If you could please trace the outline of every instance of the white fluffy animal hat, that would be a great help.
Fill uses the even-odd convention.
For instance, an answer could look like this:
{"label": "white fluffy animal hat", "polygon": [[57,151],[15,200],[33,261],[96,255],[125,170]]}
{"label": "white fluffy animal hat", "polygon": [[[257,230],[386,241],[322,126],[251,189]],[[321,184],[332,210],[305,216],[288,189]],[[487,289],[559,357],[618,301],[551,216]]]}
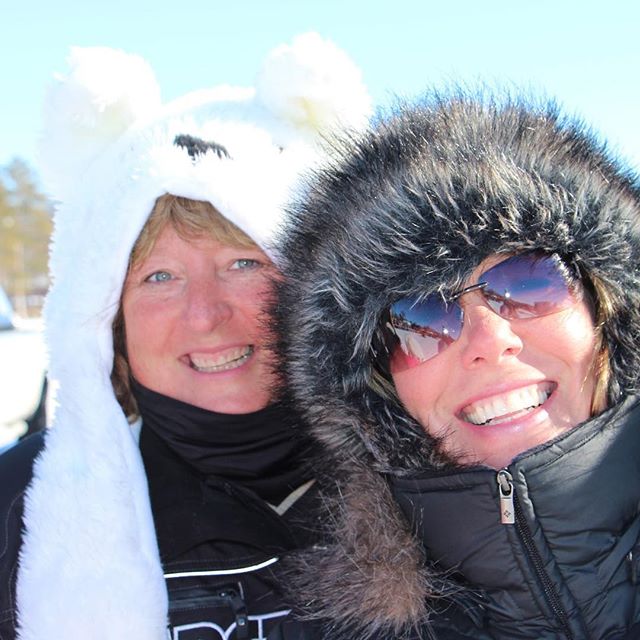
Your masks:
{"label": "white fluffy animal hat", "polygon": [[109,377],[113,362],[112,322],[118,306],[131,250],[157,198],[165,193],[207,201],[274,256],[273,236],[280,223],[284,203],[298,174],[321,157],[321,142],[336,128],[360,128],[368,119],[371,104],[357,68],[339,48],[315,34],[305,34],[269,53],[259,73],[255,88],[220,87],[199,91],[163,106],[151,67],[141,58],[106,48],[73,49],[69,58],[70,72],[57,78],[46,96],[41,168],[49,191],[58,202],[50,260],[53,283],[45,307],[45,326],[50,359],[49,375],[57,389],[57,409],[25,499],[24,536],[18,575],[17,600],[20,639],[67,638],[166,640],[167,600],[142,462],[133,432],[115,398]]}

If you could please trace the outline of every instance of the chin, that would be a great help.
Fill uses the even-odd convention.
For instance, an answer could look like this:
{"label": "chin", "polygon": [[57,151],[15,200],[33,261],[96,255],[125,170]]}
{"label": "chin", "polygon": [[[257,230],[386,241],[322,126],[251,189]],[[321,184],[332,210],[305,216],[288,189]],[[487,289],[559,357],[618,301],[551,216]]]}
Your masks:
{"label": "chin", "polygon": [[268,406],[270,402],[268,398],[261,399],[255,397],[249,398],[244,397],[240,398],[227,398],[223,401],[210,402],[211,398],[203,402],[196,405],[213,412],[218,413],[235,415],[248,414],[261,410]]}

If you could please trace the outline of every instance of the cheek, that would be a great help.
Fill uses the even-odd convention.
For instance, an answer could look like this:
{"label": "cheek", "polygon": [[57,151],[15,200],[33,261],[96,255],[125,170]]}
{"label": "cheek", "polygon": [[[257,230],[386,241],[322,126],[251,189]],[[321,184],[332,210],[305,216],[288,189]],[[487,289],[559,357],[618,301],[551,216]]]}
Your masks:
{"label": "cheek", "polygon": [[123,300],[123,312],[125,332],[125,340],[128,361],[132,372],[136,377],[144,376],[144,372],[148,369],[153,369],[153,364],[151,360],[157,353],[164,334],[163,327],[167,321],[167,316],[158,312],[157,305],[151,304],[147,301],[125,296]]}
{"label": "cheek", "polygon": [[266,316],[272,293],[271,283],[259,282],[243,288],[235,292],[233,306],[236,314],[242,317],[247,328],[252,334],[263,335],[267,333],[269,324]]}
{"label": "cheek", "polygon": [[273,297],[274,286],[271,280],[265,277],[253,285],[248,293],[251,297],[250,300],[253,300],[256,307],[261,309]]}
{"label": "cheek", "polygon": [[[563,317],[558,318],[555,324],[549,321],[537,337],[538,344],[546,344],[549,353],[558,357],[575,373],[575,380],[582,379],[592,370],[598,340],[590,311],[584,303],[580,303]],[[553,320],[552,315],[548,320]]]}
{"label": "cheek", "polygon": [[439,366],[438,359],[434,359],[412,368],[392,375],[398,397],[408,413],[430,432],[434,433],[434,425],[440,424],[438,420],[433,419],[437,411],[438,403],[445,395],[445,388],[442,382],[446,377],[438,370],[444,368]]}
{"label": "cheek", "polygon": [[568,324],[569,333],[572,337],[571,341],[567,340],[569,351],[567,358],[574,372],[573,381],[576,396],[575,421],[581,421],[587,419],[591,414],[592,401],[596,382],[596,369],[595,364],[600,340],[596,333],[590,312],[585,309],[575,314]]}
{"label": "cheek", "polygon": [[530,337],[530,342],[535,348],[537,355],[536,360],[541,371],[558,380],[562,392],[554,409],[557,413],[556,418],[564,420],[573,427],[591,415],[592,400],[596,381],[595,363],[599,342],[590,311],[584,303],[580,303],[566,313],[555,317],[549,315]]}

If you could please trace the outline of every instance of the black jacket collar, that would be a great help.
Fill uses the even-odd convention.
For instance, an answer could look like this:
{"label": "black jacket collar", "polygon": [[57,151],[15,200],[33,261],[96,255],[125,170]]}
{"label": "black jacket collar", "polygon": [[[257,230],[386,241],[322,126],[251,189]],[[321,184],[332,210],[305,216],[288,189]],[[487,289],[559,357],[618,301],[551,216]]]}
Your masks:
{"label": "black jacket collar", "polygon": [[491,625],[508,637],[508,629],[519,621],[531,627],[531,637],[546,637],[543,630],[553,624],[549,601],[534,565],[539,562],[564,608],[577,637],[605,637],[615,625],[625,623],[624,606],[613,607],[607,616],[595,611],[609,600],[621,602],[625,597],[620,587],[623,582],[628,586],[627,595],[632,589],[625,560],[634,549],[640,533],[638,507],[640,500],[640,403],[633,397],[597,418],[515,460],[508,469],[513,479],[518,521],[515,525],[502,525],[500,500],[495,470],[483,468],[447,472],[417,474],[410,478],[390,478],[391,490],[415,533],[425,548],[428,560],[440,570],[457,573],[460,580],[482,595]]}
{"label": "black jacket collar", "polygon": [[[161,556],[165,562],[181,556],[204,542],[217,543],[220,549],[228,549],[228,544],[244,546],[248,555],[252,550],[256,555],[277,554],[295,545],[286,523],[275,513],[271,507],[251,491],[225,479],[212,476],[205,481],[193,469],[174,453],[158,435],[143,426],[140,438],[140,446],[148,479],[151,503]],[[219,560],[222,566],[236,560],[221,552]]]}

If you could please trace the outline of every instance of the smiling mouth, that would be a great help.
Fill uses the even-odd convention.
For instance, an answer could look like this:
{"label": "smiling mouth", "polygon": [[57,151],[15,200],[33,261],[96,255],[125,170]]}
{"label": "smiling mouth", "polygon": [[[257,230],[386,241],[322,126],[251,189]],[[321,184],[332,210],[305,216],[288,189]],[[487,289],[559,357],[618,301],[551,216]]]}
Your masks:
{"label": "smiling mouth", "polygon": [[251,356],[254,352],[254,345],[248,345],[246,346],[229,349],[219,354],[212,355],[206,354],[189,354],[189,366],[196,371],[207,373],[225,371],[237,368],[243,365]]}
{"label": "smiling mouth", "polygon": [[557,385],[552,382],[543,382],[514,390],[507,393],[501,394],[469,404],[460,411],[459,417],[465,421],[478,426],[493,425],[518,419],[525,416],[545,402],[553,392]]}

